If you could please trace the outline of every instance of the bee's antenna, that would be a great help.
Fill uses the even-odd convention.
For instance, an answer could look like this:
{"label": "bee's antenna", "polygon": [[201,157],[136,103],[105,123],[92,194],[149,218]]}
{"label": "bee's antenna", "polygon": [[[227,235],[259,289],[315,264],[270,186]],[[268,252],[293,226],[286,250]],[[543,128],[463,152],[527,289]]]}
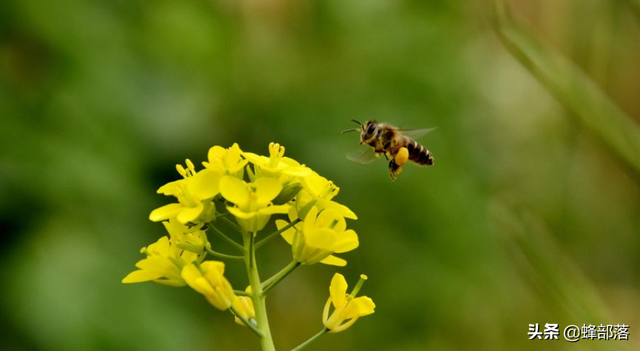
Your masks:
{"label": "bee's antenna", "polygon": [[351,129],[345,130],[340,133],[343,134],[350,132],[359,131],[362,129],[358,128],[353,128]]}
{"label": "bee's antenna", "polygon": [[362,123],[354,119],[350,119],[361,127],[359,128],[354,128],[342,131],[341,135],[349,132],[360,131],[363,127]]}

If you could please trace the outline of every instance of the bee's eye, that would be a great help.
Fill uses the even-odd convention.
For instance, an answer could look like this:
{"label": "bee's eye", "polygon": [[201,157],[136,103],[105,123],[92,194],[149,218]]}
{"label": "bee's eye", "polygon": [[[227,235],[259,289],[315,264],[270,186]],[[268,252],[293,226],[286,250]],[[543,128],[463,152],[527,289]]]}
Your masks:
{"label": "bee's eye", "polygon": [[375,126],[374,124],[370,124],[367,129],[367,134],[373,134],[375,130]]}

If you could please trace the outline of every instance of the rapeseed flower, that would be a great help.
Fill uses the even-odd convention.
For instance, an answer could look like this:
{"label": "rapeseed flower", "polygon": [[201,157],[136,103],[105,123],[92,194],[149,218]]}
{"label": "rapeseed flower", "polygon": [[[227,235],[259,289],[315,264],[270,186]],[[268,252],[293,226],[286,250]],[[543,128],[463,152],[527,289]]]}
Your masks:
{"label": "rapeseed flower", "polygon": [[[292,245],[292,251],[294,260],[306,265],[314,264],[319,262],[325,264],[339,266],[345,266],[347,262],[344,260],[333,255],[333,253],[343,253],[356,249],[359,244],[358,237],[355,231],[351,230],[346,230],[346,222],[343,216],[334,209],[327,209],[320,211],[314,206],[308,212],[303,222],[295,225],[281,233],[286,242]],[[289,224],[285,220],[276,220],[276,225],[280,230]]]}
{"label": "rapeseed flower", "polygon": [[236,219],[239,225],[245,230],[249,232],[256,232],[264,228],[272,214],[283,214],[288,212],[289,205],[273,205],[272,202],[283,188],[279,181],[273,178],[258,178],[254,182],[249,183],[231,176],[224,176],[220,181],[220,188],[222,196],[228,201],[236,206],[228,206],[227,209]]}
{"label": "rapeseed flower", "polygon": [[[332,279],[330,287],[330,296],[325,306],[323,313],[323,323],[329,331],[335,333],[343,331],[351,326],[361,317],[374,313],[375,305],[369,297],[364,296],[360,297],[356,297],[357,293],[367,277],[362,274],[360,280],[354,289],[351,294],[347,294],[348,285],[343,275],[336,273]],[[329,317],[330,306],[333,305],[334,311]]]}
{"label": "rapeseed flower", "polygon": [[[234,301],[233,304],[235,319],[235,323],[245,326],[244,322],[236,315],[236,313],[251,323],[255,323],[255,311],[253,301],[251,297],[247,296],[237,296]],[[244,291],[251,293],[251,288],[250,286]]]}
{"label": "rapeseed flower", "polygon": [[208,153],[208,162],[203,162],[204,167],[217,173],[225,175],[230,175],[242,179],[244,173],[244,168],[249,161],[243,158],[243,152],[236,142],[229,149],[218,146],[211,147]]}
{"label": "rapeseed flower", "polygon": [[340,189],[332,182],[321,176],[315,172],[313,172],[301,180],[303,187],[297,195],[295,204],[299,218],[304,218],[307,214],[311,207],[316,206],[320,210],[331,208],[339,212],[343,217],[351,219],[357,219],[357,216],[347,207],[332,200],[338,193]]}
{"label": "rapeseed flower", "polygon": [[182,272],[182,276],[184,280],[191,288],[205,296],[210,303],[215,307],[223,311],[229,309],[232,305],[236,298],[231,285],[228,280],[224,277],[224,271],[225,265],[223,262],[210,260],[199,265],[191,264],[183,268]]}
{"label": "rapeseed flower", "polygon": [[264,176],[278,178],[282,175],[284,179],[282,180],[286,183],[292,179],[292,177],[304,177],[308,175],[312,172],[309,168],[288,157],[284,157],[285,147],[273,142],[269,144],[269,150],[270,156],[268,157],[258,155],[248,152],[244,152],[244,157],[257,167],[260,173]]}
{"label": "rapeseed flower", "polygon": [[208,241],[205,232],[195,227],[189,227],[181,223],[176,218],[172,218],[168,221],[164,221],[163,224],[173,240],[175,238],[176,247],[198,254],[202,254],[207,245]]}
{"label": "rapeseed flower", "polygon": [[132,272],[121,281],[124,283],[136,283],[150,281],[160,284],[177,287],[185,286],[185,283],[181,275],[181,271],[184,266],[193,262],[198,258],[197,254],[179,249],[176,245],[176,239],[165,236],[140,251],[148,256],[136,263],[137,270]]}
{"label": "rapeseed flower", "polygon": [[210,200],[216,196],[219,192],[219,182],[221,174],[210,169],[206,169],[196,172],[192,162],[187,160],[187,167],[186,171],[181,165],[177,166],[179,173],[185,178],[171,182],[159,188],[157,192],[169,196],[173,196],[178,199],[178,203],[169,204],[156,209],[149,216],[150,220],[155,222],[162,221],[175,217],[182,224],[211,221],[215,218],[215,208]]}

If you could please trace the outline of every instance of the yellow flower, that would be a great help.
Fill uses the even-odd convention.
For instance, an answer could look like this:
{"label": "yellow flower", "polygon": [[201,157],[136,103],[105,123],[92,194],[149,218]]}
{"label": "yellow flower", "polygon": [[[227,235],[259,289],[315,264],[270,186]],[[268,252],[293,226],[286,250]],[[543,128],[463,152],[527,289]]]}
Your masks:
{"label": "yellow flower", "polygon": [[204,295],[213,306],[223,311],[228,309],[236,299],[233,289],[229,282],[223,275],[225,266],[223,262],[217,261],[207,261],[202,263],[199,267],[194,264],[190,264],[182,269],[182,276],[188,285],[196,291]]}
{"label": "yellow flower", "polygon": [[[330,287],[330,296],[325,306],[323,313],[323,323],[327,329],[331,332],[337,333],[345,330],[354,324],[358,318],[374,313],[375,303],[368,297],[364,296],[355,298],[364,281],[368,278],[362,274],[360,280],[350,295],[346,293],[348,286],[343,275],[336,273],[332,279]],[[332,303],[335,310],[329,318],[329,312]]]}
{"label": "yellow flower", "polygon": [[179,222],[176,218],[172,218],[168,221],[164,221],[163,224],[173,240],[175,237],[175,244],[179,249],[186,250],[193,253],[200,254],[203,252],[208,242],[205,232],[195,227],[190,228]]}
{"label": "yellow flower", "polygon": [[[293,256],[296,261],[306,265],[314,264],[319,262],[325,264],[339,266],[345,266],[347,262],[342,259],[331,255],[334,253],[341,253],[351,251],[358,247],[359,244],[356,232],[352,230],[346,230],[346,222],[343,216],[333,209],[326,209],[320,212],[317,207],[313,206],[309,211],[302,224],[299,224],[283,232],[281,235],[292,247]],[[279,230],[289,224],[285,221],[277,220],[276,225]]]}
{"label": "yellow flower", "polygon": [[251,232],[256,232],[263,229],[272,214],[288,213],[289,205],[273,205],[271,200],[275,199],[282,189],[282,185],[276,179],[270,178],[261,178],[257,179],[252,183],[247,183],[242,180],[229,176],[224,176],[220,181],[220,190],[223,197],[230,202],[234,203],[235,207],[227,206],[227,210],[236,217],[237,221],[244,230]]}
{"label": "yellow flower", "polygon": [[208,162],[203,162],[203,165],[208,169],[210,169],[217,173],[234,176],[242,180],[244,167],[248,164],[248,160],[242,158],[243,151],[240,148],[236,142],[230,148],[226,149],[225,148],[218,146],[211,147],[208,153]]}
{"label": "yellow flower", "polygon": [[312,206],[317,206],[319,210],[328,209],[333,209],[339,212],[343,217],[351,219],[357,219],[357,216],[348,207],[331,200],[338,194],[339,188],[332,182],[314,172],[302,179],[303,188],[296,197],[296,207],[299,218],[304,218]]}
{"label": "yellow flower", "polygon": [[123,279],[121,283],[136,283],[150,281],[165,285],[177,287],[184,286],[185,283],[181,275],[181,271],[183,267],[197,259],[198,255],[194,253],[182,250],[176,247],[174,238],[170,239],[165,236],[140,251],[148,256],[136,263],[137,270],[132,272]]}
{"label": "yellow flower", "polygon": [[293,177],[303,177],[309,175],[312,171],[307,167],[288,157],[284,157],[285,147],[273,142],[269,144],[269,149],[270,157],[262,156],[247,152],[244,152],[244,157],[259,168],[263,175],[278,178],[282,175]]}
{"label": "yellow flower", "polygon": [[152,211],[149,217],[154,222],[161,221],[176,217],[180,223],[195,223],[199,221],[203,222],[212,221],[215,217],[215,208],[210,200],[219,193],[219,182],[221,174],[208,169],[202,170],[196,173],[193,164],[187,159],[188,170],[179,165],[177,167],[179,172],[183,175],[184,179],[169,183],[159,188],[157,192],[169,196],[175,196],[180,203],[168,204]]}
{"label": "yellow flower", "polygon": [[[247,320],[250,322],[255,323],[255,312],[253,302],[251,297],[245,296],[237,296],[233,302],[233,306],[234,310]],[[237,316],[235,316],[235,322],[240,325],[245,326],[244,322]],[[245,289],[246,293],[247,292],[251,293],[251,287],[250,286]]]}

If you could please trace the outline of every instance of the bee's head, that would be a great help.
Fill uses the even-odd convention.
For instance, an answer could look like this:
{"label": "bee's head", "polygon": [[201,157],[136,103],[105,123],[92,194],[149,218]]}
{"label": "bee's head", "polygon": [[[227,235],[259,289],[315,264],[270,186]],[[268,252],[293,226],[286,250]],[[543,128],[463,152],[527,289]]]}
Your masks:
{"label": "bee's head", "polygon": [[361,133],[360,140],[361,138],[361,143],[367,143],[374,139],[376,136],[376,132],[378,128],[378,122],[374,120],[369,120],[362,124],[361,125]]}
{"label": "bee's head", "polygon": [[343,134],[349,132],[360,131],[360,140],[361,144],[369,142],[375,138],[376,131],[378,128],[378,123],[374,120],[367,120],[364,124],[356,120],[351,119],[361,127],[357,128],[354,128],[346,130],[342,132]]}

